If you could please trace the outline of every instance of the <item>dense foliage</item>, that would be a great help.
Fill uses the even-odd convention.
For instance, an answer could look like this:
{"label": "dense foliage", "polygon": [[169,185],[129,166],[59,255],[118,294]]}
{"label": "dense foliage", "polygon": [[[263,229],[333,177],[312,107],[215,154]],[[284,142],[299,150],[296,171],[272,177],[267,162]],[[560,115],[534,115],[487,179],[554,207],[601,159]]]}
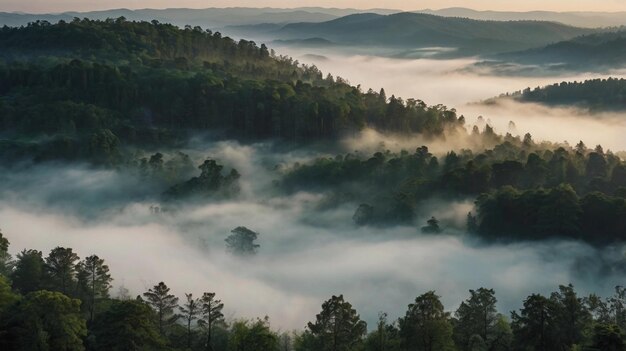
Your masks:
{"label": "dense foliage", "polygon": [[[414,153],[381,151],[369,157],[356,154],[339,155],[333,158],[321,158],[312,162],[285,169],[281,185],[286,191],[309,190],[326,191],[330,193],[329,205],[346,202],[361,203],[353,218],[357,225],[375,224],[412,223],[417,218],[437,216],[420,206],[435,197],[449,199],[472,199],[476,201],[475,215],[469,214],[468,230],[491,240],[536,240],[552,237],[574,238],[601,245],[626,240],[626,164],[609,151],[605,152],[601,146],[589,150],[582,142],[574,146],[535,143],[529,134],[520,139],[509,135],[502,137],[495,135],[488,126],[480,136],[475,130],[474,138],[484,141],[489,139],[496,145],[482,152],[463,151],[459,153],[450,152],[440,159],[432,155],[426,146],[418,147]],[[440,223],[432,217],[421,231],[429,233],[440,232]]]}
{"label": "dense foliage", "polygon": [[443,106],[429,107],[417,100],[387,99],[384,92],[362,91],[339,78],[326,77],[314,66],[301,65],[287,57],[276,55],[263,45],[259,47],[253,42],[242,40],[237,42],[216,32],[188,27],[183,29],[156,22],[130,22],[120,18],[116,20],[94,21],[85,19],[55,24],[36,22],[20,28],[0,28],[0,155],[16,157],[26,156],[38,159],[63,158],[70,159],[85,158],[104,164],[120,163],[123,149],[128,146],[171,145],[183,141],[189,131],[220,131],[238,138],[276,138],[293,141],[305,141],[336,136],[370,126],[382,130],[423,133],[429,135],[441,135],[446,128],[463,124],[463,119]]}
{"label": "dense foliage", "polygon": [[[224,304],[211,292],[205,292],[197,299],[189,292],[181,302],[163,281],[132,300],[122,285],[116,297],[110,297],[112,279],[104,260],[93,254],[83,260],[70,248],[56,247],[44,259],[40,251],[24,250],[13,261],[8,253],[8,242],[0,233],[0,239],[7,244],[0,249],[9,260],[3,262],[0,277],[0,349],[5,350],[179,350],[330,351],[464,351],[487,350],[501,351],[526,350],[546,351],[551,350],[626,351],[624,331],[626,327],[626,289],[617,286],[614,297],[603,299],[593,294],[581,298],[571,285],[561,287],[549,296],[532,294],[524,301],[521,310],[511,312],[510,319],[496,310],[497,298],[493,289],[470,290],[468,298],[452,313],[447,312],[438,295],[433,290],[418,296],[408,306],[405,315],[395,321],[389,321],[387,314],[381,312],[378,323],[369,331],[355,308],[340,294],[322,303],[321,310],[303,330],[280,332],[271,328],[268,317],[250,320],[224,318]],[[65,280],[59,280],[59,272],[64,272]]]}
{"label": "dense foliage", "polygon": [[626,109],[626,80],[622,78],[609,78],[607,79],[599,79],[587,80],[580,82],[564,82],[533,89],[528,88],[522,91],[509,95],[518,100],[524,102],[532,102],[550,105],[566,105],[587,108],[594,111],[611,110],[622,110]]}

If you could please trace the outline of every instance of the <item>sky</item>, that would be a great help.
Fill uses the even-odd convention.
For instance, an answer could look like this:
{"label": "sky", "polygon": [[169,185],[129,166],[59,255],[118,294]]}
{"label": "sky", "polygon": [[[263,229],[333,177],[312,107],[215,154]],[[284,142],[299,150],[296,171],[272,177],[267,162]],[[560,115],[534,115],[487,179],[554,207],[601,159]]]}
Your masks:
{"label": "sky", "polygon": [[132,9],[145,8],[166,8],[179,7],[196,8],[219,7],[275,7],[286,8],[312,6],[348,8],[389,8],[405,10],[418,10],[428,8],[435,9],[451,7],[466,7],[481,10],[523,11],[539,10],[562,11],[626,11],[626,0],[526,0],[522,1],[496,0],[392,0],[385,1],[375,0],[305,0],[301,1],[287,0],[270,0],[266,1],[252,0],[113,0],[28,0],[0,0],[0,11],[18,11],[36,13],[74,11],[86,11],[119,8],[128,8]]}

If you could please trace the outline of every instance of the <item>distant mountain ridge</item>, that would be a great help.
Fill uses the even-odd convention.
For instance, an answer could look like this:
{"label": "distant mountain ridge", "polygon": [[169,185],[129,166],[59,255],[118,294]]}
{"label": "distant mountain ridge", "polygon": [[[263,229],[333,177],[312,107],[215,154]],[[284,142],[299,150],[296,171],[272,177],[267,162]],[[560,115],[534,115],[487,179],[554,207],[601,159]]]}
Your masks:
{"label": "distant mountain ridge", "polygon": [[616,32],[596,33],[582,36],[552,44],[539,48],[502,54],[493,57],[496,62],[508,62],[533,65],[551,65],[560,69],[581,70],[597,70],[619,68],[626,66],[626,30],[621,30]]}
{"label": "distant mountain ridge", "polygon": [[288,24],[271,33],[276,39],[289,40],[316,37],[347,45],[391,47],[401,49],[411,49],[436,46],[458,48],[456,55],[465,56],[529,49],[569,39],[594,32],[594,30],[569,26],[553,22],[539,21],[487,21],[453,17],[447,17],[418,13],[405,12],[388,15],[382,15],[371,13],[355,14],[319,23],[294,23]]}
{"label": "distant mountain ridge", "polygon": [[462,17],[480,20],[497,20],[501,21],[520,20],[536,20],[557,22],[578,27],[596,28],[601,27],[613,27],[626,25],[626,12],[564,12],[542,11],[515,12],[499,11],[481,11],[460,7],[449,8],[436,10],[427,9],[414,12],[431,14],[449,17]]}

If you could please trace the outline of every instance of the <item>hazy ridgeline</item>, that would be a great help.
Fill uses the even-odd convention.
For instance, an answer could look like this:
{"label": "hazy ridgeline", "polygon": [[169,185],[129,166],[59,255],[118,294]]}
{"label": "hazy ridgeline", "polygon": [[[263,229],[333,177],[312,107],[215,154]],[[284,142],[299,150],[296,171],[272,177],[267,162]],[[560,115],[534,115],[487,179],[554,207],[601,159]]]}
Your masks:
{"label": "hazy ridgeline", "polygon": [[[238,348],[244,340],[278,340],[268,329],[269,321],[234,322],[241,318],[270,317],[272,331],[301,329],[320,312],[320,303],[333,295],[344,294],[374,334],[367,337],[369,349],[380,350],[380,338],[424,350],[402,324],[376,326],[380,310],[388,313],[387,325],[406,314],[406,304],[432,289],[442,296],[443,309],[431,293],[421,296],[422,308],[431,308],[440,350],[449,349],[454,341],[462,349],[482,350],[494,346],[493,329],[521,348],[539,342],[545,351],[576,346],[605,350],[602,337],[621,343],[623,290],[614,291],[625,279],[623,239],[626,173],[618,152],[625,148],[621,113],[590,114],[573,106],[559,108],[508,101],[493,105],[464,105],[506,91],[596,75],[571,73],[566,76],[508,77],[468,69],[475,60],[404,60],[328,54],[317,58],[324,72],[338,72],[347,79],[324,76],[316,66],[303,65],[248,41],[238,42],[198,28],[181,29],[156,23],[131,23],[121,19],[102,22],[76,21],[56,26],[40,23],[27,28],[0,30],[4,61],[0,68],[1,153],[4,158],[0,172],[0,223],[14,258],[25,248],[47,253],[58,246],[72,248],[83,257],[94,252],[105,259],[115,279],[109,295],[138,296],[164,280],[183,305],[185,292],[213,292],[224,304],[223,313],[230,325],[213,336]],[[521,308],[530,293],[549,295],[561,284],[564,288],[547,300],[535,297],[526,301],[553,314],[551,338],[537,341],[524,312],[507,322],[491,313],[489,332],[465,332],[449,314],[467,297],[467,288],[484,286],[497,290],[498,301],[489,305],[505,315]],[[84,299],[80,316],[76,304],[56,294],[33,294],[6,310],[16,317],[2,320],[17,329],[48,300],[63,300],[65,312],[77,323],[89,318],[88,297],[75,295],[67,288],[82,279],[76,274],[60,289],[57,280],[43,281],[33,289],[51,289]],[[89,348],[112,349],[92,342],[116,334],[105,326],[123,318],[124,313],[145,317],[144,336],[163,343],[152,310],[140,303],[103,300],[99,323],[87,323],[93,338],[85,341]],[[243,226],[258,233],[256,255],[234,256],[225,243],[232,230]],[[183,321],[160,328],[170,345],[184,349],[187,340]],[[298,338],[300,350],[322,350],[315,325]],[[581,302],[566,286],[572,282],[581,295],[614,296],[604,305],[591,297]],[[10,281],[0,288],[4,301],[13,300],[8,284],[16,289],[15,270],[8,269]],[[576,324],[562,322],[565,302],[576,308]],[[362,337],[362,324],[348,311],[354,332],[346,343]],[[201,348],[207,330],[194,324],[194,348]],[[429,105],[410,96],[448,105]],[[86,335],[83,327],[76,328],[79,339]]]}

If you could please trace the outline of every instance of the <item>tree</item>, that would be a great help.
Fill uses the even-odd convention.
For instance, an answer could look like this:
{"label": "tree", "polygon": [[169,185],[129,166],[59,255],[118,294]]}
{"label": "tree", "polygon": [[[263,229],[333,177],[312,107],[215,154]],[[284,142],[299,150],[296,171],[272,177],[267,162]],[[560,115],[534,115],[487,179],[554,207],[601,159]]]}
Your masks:
{"label": "tree", "polygon": [[245,227],[241,226],[232,230],[230,235],[225,239],[228,252],[238,255],[251,255],[255,254],[260,246],[254,243],[259,234]]}
{"label": "tree", "polygon": [[256,321],[240,320],[234,322],[231,328],[228,346],[228,350],[233,351],[260,350],[276,350],[278,347],[278,336],[270,329],[268,316],[263,319],[257,319]]}
{"label": "tree", "polygon": [[512,312],[511,317],[512,321],[511,325],[514,336],[514,343],[519,350],[552,351],[558,348],[555,338],[556,331],[555,318],[555,308],[554,304],[550,299],[538,294],[533,294],[526,299],[519,314],[516,312]]}
{"label": "tree", "polygon": [[199,324],[205,329],[207,334],[205,347],[207,351],[212,351],[213,349],[212,339],[214,327],[216,324],[222,322],[224,316],[222,312],[224,305],[221,301],[215,298],[216,294],[205,292],[200,300],[202,317],[199,321]]}
{"label": "tree", "polygon": [[191,348],[192,331],[191,328],[192,322],[196,320],[201,312],[201,305],[199,299],[194,299],[192,293],[186,293],[185,296],[186,300],[183,306],[180,306],[179,308],[186,323],[187,331],[187,347]]}
{"label": "tree", "polygon": [[22,300],[12,306],[8,312],[9,318],[5,321],[6,325],[2,329],[6,331],[0,343],[5,342],[13,343],[10,345],[0,345],[2,349],[33,350],[55,350],[78,351],[84,350],[83,339],[87,334],[86,324],[80,313],[80,301],[66,296],[60,293],[42,290],[30,293]]}
{"label": "tree", "polygon": [[82,291],[82,295],[84,296],[85,308],[87,309],[89,317],[89,321],[93,321],[96,305],[98,301],[109,297],[109,291],[111,287],[112,278],[110,274],[108,265],[104,264],[104,260],[99,258],[97,255],[92,255],[77,264],[78,275],[77,273],[78,284]]}
{"label": "tree", "polygon": [[9,243],[8,239],[4,237],[0,230],[0,275],[4,275],[5,277],[9,277],[11,273],[11,256],[8,251],[9,247]]}
{"label": "tree", "polygon": [[316,317],[315,323],[309,322],[307,327],[313,336],[319,351],[347,351],[355,349],[362,344],[364,334],[366,333],[366,323],[361,320],[357,312],[350,303],[344,300],[343,295],[333,296],[328,300],[322,304],[322,310]]}
{"label": "tree", "polygon": [[19,300],[19,296],[13,292],[7,278],[1,275],[0,276],[0,316],[2,316],[2,313],[9,307]]}
{"label": "tree", "polygon": [[45,267],[49,277],[52,288],[67,295],[70,290],[72,289],[75,282],[76,272],[77,270],[76,263],[79,259],[78,255],[73,252],[71,248],[57,247],[53,249],[45,260]]}
{"label": "tree", "polygon": [[427,225],[421,228],[422,233],[433,234],[440,233],[441,229],[439,225],[439,221],[433,216],[427,221]]}
{"label": "tree", "polygon": [[370,351],[400,351],[400,342],[399,331],[394,323],[390,324],[387,319],[387,313],[380,312],[377,324],[376,329],[367,336],[365,343],[365,350]]}
{"label": "tree", "polygon": [[469,298],[461,303],[455,314],[458,321],[455,326],[454,331],[455,340],[461,350],[470,350],[470,339],[475,335],[479,335],[487,347],[491,348],[491,343],[494,338],[495,327],[498,320],[496,305],[497,300],[493,289],[481,288],[477,290],[469,290],[470,294]]}
{"label": "tree", "polygon": [[155,350],[162,349],[165,343],[159,333],[155,322],[155,312],[147,305],[137,301],[130,300],[122,301],[116,300],[109,309],[95,316],[93,324],[90,328],[92,336],[90,337],[92,349],[100,351]]}
{"label": "tree", "polygon": [[178,298],[169,293],[170,290],[163,281],[159,283],[142,295],[146,298],[148,304],[156,311],[157,322],[160,335],[164,335],[166,327],[176,322],[179,316],[173,313],[178,306]]}
{"label": "tree", "polygon": [[613,324],[598,324],[594,326],[591,343],[589,347],[585,348],[585,351],[626,351],[626,343],[624,340],[624,334],[618,326]]}
{"label": "tree", "polygon": [[17,254],[15,268],[11,275],[12,286],[17,291],[24,295],[42,288],[46,275],[45,268],[45,263],[41,251],[33,250],[24,250]]}
{"label": "tree", "polygon": [[558,292],[552,293],[551,298],[555,307],[554,312],[555,321],[557,328],[557,335],[558,343],[566,348],[571,348],[572,346],[581,344],[584,339],[584,332],[590,325],[592,320],[591,315],[584,304],[583,299],[578,297],[571,284],[566,286],[561,285]]}
{"label": "tree", "polygon": [[444,308],[439,298],[434,291],[430,291],[417,297],[414,303],[409,305],[405,316],[399,320],[401,338],[405,349],[417,351],[445,351],[454,349],[452,338],[452,327],[448,319],[448,314],[444,312]]}

